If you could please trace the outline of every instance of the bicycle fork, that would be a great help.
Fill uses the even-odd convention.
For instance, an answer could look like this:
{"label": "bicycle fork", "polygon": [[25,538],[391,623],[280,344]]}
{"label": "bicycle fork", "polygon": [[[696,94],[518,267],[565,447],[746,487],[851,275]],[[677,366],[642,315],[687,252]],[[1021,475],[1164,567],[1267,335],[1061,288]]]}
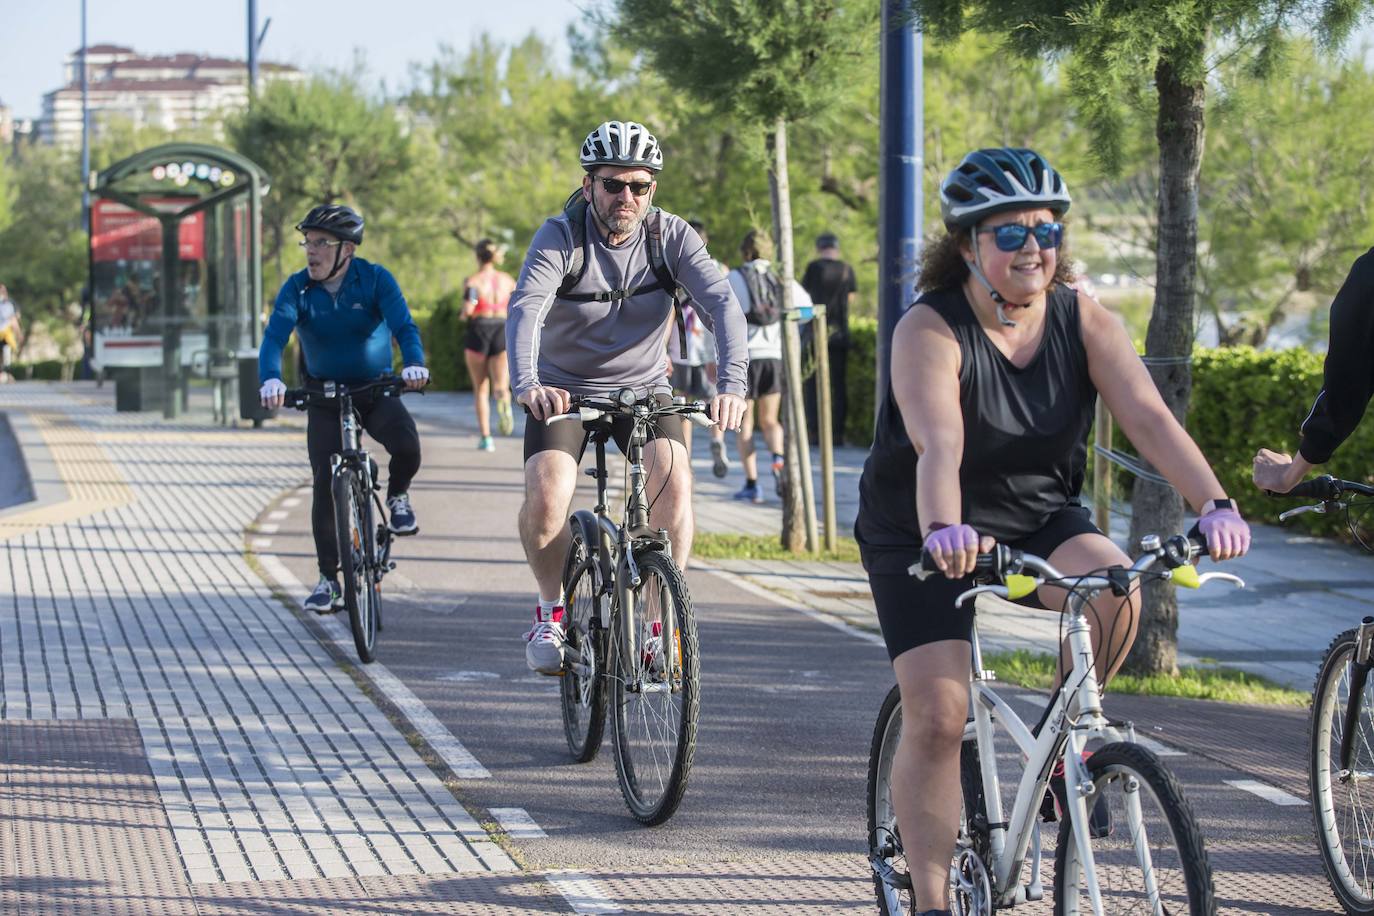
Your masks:
{"label": "bicycle fork", "polygon": [[1339,764],[1339,778],[1346,781],[1354,776],[1351,767],[1354,745],[1354,735],[1357,729],[1362,703],[1362,696],[1371,668],[1371,644],[1374,640],[1374,617],[1366,616],[1357,629],[1355,651],[1351,664],[1350,685],[1346,708],[1344,712]]}

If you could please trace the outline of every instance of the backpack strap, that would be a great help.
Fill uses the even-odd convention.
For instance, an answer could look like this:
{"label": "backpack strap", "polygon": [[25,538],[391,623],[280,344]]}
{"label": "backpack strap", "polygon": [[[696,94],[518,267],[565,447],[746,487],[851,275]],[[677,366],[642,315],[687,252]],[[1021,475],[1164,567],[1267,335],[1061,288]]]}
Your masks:
{"label": "backpack strap", "polygon": [[652,207],[644,220],[647,253],[651,269],[656,279],[654,283],[628,289],[576,293],[571,292],[584,278],[591,256],[589,235],[585,223],[588,205],[579,189],[565,201],[563,217],[568,223],[573,244],[568,272],[556,293],[557,298],[575,302],[609,302],[627,299],[644,293],[662,290],[669,292],[672,298],[680,346],[680,358],[687,359],[687,349],[684,311],[679,296],[680,288],[666,264],[662,242],[661,209]]}

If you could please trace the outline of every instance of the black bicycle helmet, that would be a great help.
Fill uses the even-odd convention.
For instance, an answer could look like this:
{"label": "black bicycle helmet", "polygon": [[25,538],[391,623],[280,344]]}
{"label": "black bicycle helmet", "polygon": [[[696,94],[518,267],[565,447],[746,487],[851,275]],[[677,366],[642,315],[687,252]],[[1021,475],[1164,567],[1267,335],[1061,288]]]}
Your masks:
{"label": "black bicycle helmet", "polygon": [[328,204],[314,207],[295,228],[301,232],[312,229],[330,233],[340,240],[359,244],[363,242],[364,220],[357,212],[346,206],[334,204]]}
{"label": "black bicycle helmet", "polygon": [[1045,207],[1060,217],[1069,210],[1071,199],[1063,179],[1042,156],[1030,149],[1004,148],[982,149],[969,153],[940,185],[941,213],[947,228],[952,231],[971,228],[989,216],[1003,212]]}

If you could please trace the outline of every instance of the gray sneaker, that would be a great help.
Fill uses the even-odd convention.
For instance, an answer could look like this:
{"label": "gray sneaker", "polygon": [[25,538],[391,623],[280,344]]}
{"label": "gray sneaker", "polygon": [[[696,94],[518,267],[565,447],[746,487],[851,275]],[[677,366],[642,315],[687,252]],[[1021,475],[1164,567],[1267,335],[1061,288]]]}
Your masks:
{"label": "gray sneaker", "polygon": [[337,613],[343,606],[341,591],[337,581],[327,578],[322,575],[315,589],[305,601],[303,607],[308,610],[320,615],[326,615]]}
{"label": "gray sneaker", "polygon": [[713,463],[712,468],[713,475],[718,478],[723,478],[727,476],[730,465],[725,449],[725,441],[718,439],[712,439],[710,445]]}

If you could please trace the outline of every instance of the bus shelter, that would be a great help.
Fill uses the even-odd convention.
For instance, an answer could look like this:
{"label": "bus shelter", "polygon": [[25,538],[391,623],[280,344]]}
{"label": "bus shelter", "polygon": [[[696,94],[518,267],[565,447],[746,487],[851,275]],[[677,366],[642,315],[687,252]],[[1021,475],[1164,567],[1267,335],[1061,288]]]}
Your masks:
{"label": "bus shelter", "polygon": [[262,296],[261,253],[261,200],[270,184],[259,166],[233,151],[198,144],[172,143],[144,150],[98,173],[93,177],[90,245],[91,363],[115,380],[118,410],[161,410],[168,419],[184,412],[190,377],[200,375],[215,383],[216,410],[226,422],[236,385],[241,390],[251,369],[252,399],[239,398],[243,418],[258,421],[256,363]]}

